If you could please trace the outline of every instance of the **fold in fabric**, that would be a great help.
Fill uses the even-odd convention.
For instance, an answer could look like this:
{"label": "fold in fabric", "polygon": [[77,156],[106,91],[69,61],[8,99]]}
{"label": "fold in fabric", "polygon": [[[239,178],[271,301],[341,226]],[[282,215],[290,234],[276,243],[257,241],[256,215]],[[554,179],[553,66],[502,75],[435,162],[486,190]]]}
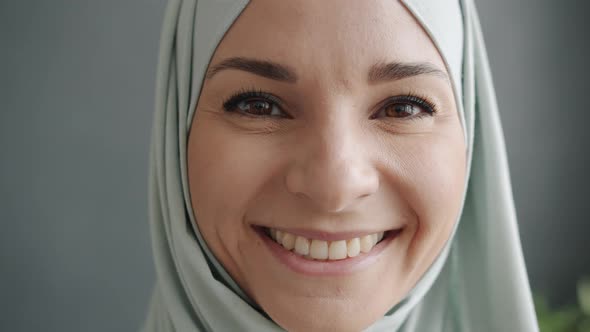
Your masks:
{"label": "fold in fabric", "polygon": [[[439,51],[450,74],[468,148],[469,173],[462,212],[451,237],[436,260],[404,300],[368,329],[368,331],[402,331],[407,332],[430,331],[538,331],[520,243],[510,183],[505,147],[487,56],[475,7],[472,0],[406,0],[401,1],[426,31]],[[157,279],[143,330],[147,332],[164,331],[282,331],[236,284],[207,247],[196,225],[191,206],[187,179],[186,152],[188,134],[204,76],[215,49],[229,28],[247,5],[248,0],[170,0],[167,8],[162,30],[156,88],[155,111],[150,156],[149,191],[149,211],[153,253]]]}

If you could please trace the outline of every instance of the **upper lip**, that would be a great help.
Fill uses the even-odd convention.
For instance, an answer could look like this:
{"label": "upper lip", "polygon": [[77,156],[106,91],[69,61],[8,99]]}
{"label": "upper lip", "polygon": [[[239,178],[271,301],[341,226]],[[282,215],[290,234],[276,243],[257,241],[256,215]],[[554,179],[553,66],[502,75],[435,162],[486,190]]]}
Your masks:
{"label": "upper lip", "polygon": [[308,229],[296,228],[289,228],[270,226],[257,225],[257,227],[271,228],[310,239],[329,241],[347,240],[371,234],[401,229],[402,227],[378,230],[361,230],[341,231],[335,232],[329,231]]}

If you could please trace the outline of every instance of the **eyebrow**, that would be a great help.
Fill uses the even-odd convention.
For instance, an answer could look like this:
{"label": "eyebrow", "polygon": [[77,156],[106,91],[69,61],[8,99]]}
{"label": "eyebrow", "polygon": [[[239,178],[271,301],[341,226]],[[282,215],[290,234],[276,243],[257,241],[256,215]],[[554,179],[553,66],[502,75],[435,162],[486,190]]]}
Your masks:
{"label": "eyebrow", "polygon": [[268,60],[262,60],[240,57],[232,57],[225,60],[209,69],[206,76],[207,79],[211,79],[216,74],[221,71],[228,69],[234,69],[249,72],[260,76],[279,81],[291,83],[295,83],[298,79],[294,71],[288,67]]}
{"label": "eyebrow", "polygon": [[379,63],[372,66],[369,72],[368,80],[370,83],[374,83],[399,80],[405,78],[422,75],[432,75],[447,80],[449,79],[446,73],[432,64],[427,62],[408,63],[396,62],[391,62],[389,63]]}
{"label": "eyebrow", "polygon": [[[263,60],[241,57],[232,57],[222,61],[209,69],[206,75],[206,79],[210,79],[215,75],[221,71],[231,69],[243,71],[274,80],[283,82],[292,83],[297,82],[298,77],[294,70],[284,65],[268,60]],[[427,62],[418,62],[414,63],[400,62],[386,62],[374,64],[368,72],[368,83],[375,83],[398,80],[414,76],[425,75],[433,75],[448,80],[447,74],[432,64]]]}

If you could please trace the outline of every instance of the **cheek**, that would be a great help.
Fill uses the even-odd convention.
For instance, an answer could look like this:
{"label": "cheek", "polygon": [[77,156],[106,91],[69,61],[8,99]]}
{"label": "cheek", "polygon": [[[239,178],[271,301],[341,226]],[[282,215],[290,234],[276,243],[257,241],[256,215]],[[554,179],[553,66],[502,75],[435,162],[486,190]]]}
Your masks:
{"label": "cheek", "polygon": [[440,142],[433,142],[418,152],[415,168],[416,174],[414,178],[414,185],[419,195],[418,199],[419,213],[430,221],[434,222],[433,217],[437,219],[444,216],[453,216],[455,213],[463,193],[465,178],[466,154],[463,142],[443,141]]}
{"label": "cheek", "polygon": [[189,140],[188,153],[188,174],[192,205],[197,224],[205,239],[214,252],[218,252],[221,247],[230,252],[238,250],[239,240],[243,235],[246,225],[242,222],[250,202],[268,181],[271,177],[274,160],[270,156],[280,156],[271,150],[258,138],[235,134],[212,121],[202,120],[196,117]]}
{"label": "cheek", "polygon": [[406,195],[407,201],[414,213],[415,222],[409,226],[414,230],[410,234],[408,253],[409,262],[412,266],[419,265],[422,269],[428,267],[440,251],[449,237],[458,216],[462,202],[466,173],[466,150],[462,136],[448,138],[432,137],[412,146],[416,147],[405,152],[409,156],[404,164],[405,170],[400,173],[404,174],[403,187],[407,189]]}

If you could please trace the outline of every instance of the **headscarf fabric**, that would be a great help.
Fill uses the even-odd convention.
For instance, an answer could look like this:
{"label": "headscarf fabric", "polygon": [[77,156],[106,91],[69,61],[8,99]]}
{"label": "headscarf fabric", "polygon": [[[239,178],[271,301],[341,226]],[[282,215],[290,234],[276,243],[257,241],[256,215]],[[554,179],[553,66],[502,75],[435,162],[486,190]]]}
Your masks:
{"label": "headscarf fabric", "polygon": [[[468,149],[468,170],[463,207],[452,234],[438,257],[407,296],[379,320],[369,327],[368,331],[392,331],[407,332],[430,331],[468,332],[507,331],[538,331],[519,236],[511,189],[504,141],[488,61],[478,18],[473,0],[400,0],[426,31],[441,55],[450,75]],[[233,23],[248,4],[248,0],[169,0],[162,28],[156,86],[155,109],[150,156],[149,189],[149,211],[156,280],[143,332],[200,331],[283,331],[238,286],[208,248],[196,225],[191,207],[187,177],[187,141],[191,123],[208,65],[218,44]]]}

